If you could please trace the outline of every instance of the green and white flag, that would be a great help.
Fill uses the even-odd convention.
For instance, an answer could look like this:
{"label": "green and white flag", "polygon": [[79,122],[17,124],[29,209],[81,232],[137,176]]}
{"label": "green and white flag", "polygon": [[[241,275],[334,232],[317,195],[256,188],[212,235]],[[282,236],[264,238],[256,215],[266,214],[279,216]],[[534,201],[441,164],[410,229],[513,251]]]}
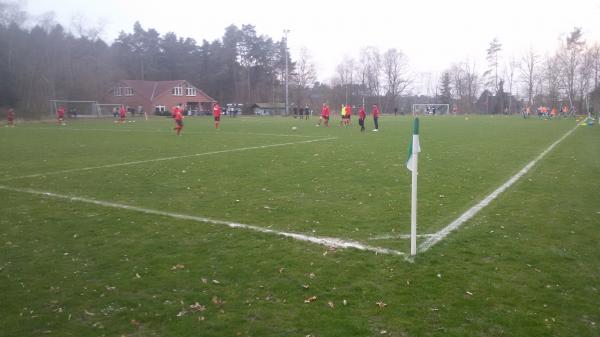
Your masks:
{"label": "green and white flag", "polygon": [[413,134],[411,142],[409,147],[408,158],[406,165],[409,170],[412,171],[416,164],[414,154],[421,152],[419,140],[419,119],[415,118],[413,125]]}

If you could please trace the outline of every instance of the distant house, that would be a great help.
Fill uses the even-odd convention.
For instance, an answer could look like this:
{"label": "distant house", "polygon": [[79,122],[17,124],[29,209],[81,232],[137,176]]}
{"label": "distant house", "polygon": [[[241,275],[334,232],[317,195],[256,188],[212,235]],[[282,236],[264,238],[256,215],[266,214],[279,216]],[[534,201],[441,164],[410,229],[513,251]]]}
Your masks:
{"label": "distant house", "polygon": [[255,103],[249,107],[254,115],[285,115],[285,103]]}
{"label": "distant house", "polygon": [[169,112],[171,107],[180,104],[184,107],[184,111],[188,111],[193,114],[203,114],[212,111],[212,106],[216,101],[201,90],[184,80],[166,81],[120,80],[111,88],[105,98],[105,103],[114,104],[122,104],[132,109],[136,110],[141,106],[145,112],[161,114]]}

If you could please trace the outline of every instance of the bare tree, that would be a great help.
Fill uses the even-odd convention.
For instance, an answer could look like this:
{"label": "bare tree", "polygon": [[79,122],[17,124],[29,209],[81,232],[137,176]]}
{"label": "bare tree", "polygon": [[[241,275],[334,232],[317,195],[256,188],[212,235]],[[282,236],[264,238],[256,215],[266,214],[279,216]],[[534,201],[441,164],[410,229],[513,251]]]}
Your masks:
{"label": "bare tree", "polygon": [[352,88],[354,80],[355,68],[355,62],[353,58],[345,57],[342,62],[336,67],[336,71],[337,79],[340,85],[344,92],[344,103],[346,104],[352,101]]}
{"label": "bare tree", "polygon": [[461,112],[468,113],[474,112],[474,103],[479,91],[479,77],[476,70],[476,65],[468,60],[452,66],[450,72],[452,75],[454,92],[456,99],[459,103],[459,108]]}
{"label": "bare tree", "polygon": [[528,106],[532,107],[533,101],[533,96],[535,81],[537,70],[537,66],[539,63],[539,57],[532,47],[521,58],[521,62],[519,67],[521,79],[526,85],[528,101]]}
{"label": "bare tree", "polygon": [[[592,81],[594,66],[593,54],[592,49],[587,49],[582,55],[581,59],[581,63],[578,69],[577,79],[578,79],[577,87],[579,92],[580,102],[587,102],[587,96],[589,92],[593,90],[592,85]],[[586,104],[586,110],[589,108]]]}
{"label": "bare tree", "polygon": [[518,61],[512,56],[509,61],[505,66],[504,71],[504,76],[508,85],[508,98],[509,96],[508,109],[509,113],[513,113],[512,101],[514,84],[515,77],[515,73],[518,67]]}
{"label": "bare tree", "polygon": [[361,52],[360,61],[364,71],[366,82],[366,87],[369,95],[376,96],[378,100],[377,104],[378,103],[381,107],[381,85],[382,63],[382,59],[381,55],[379,51],[376,47],[365,47]]}
{"label": "bare tree", "polygon": [[296,71],[294,74],[293,80],[298,88],[300,94],[298,98],[305,104],[307,104],[307,90],[312,86],[313,86],[317,78],[316,72],[316,68],[311,55],[309,51],[306,47],[301,47],[299,57],[296,63]]}
{"label": "bare tree", "polygon": [[546,57],[544,64],[543,73],[540,77],[545,84],[546,91],[548,99],[548,104],[553,106],[558,103],[560,92],[560,70],[559,63],[557,57]]}
{"label": "bare tree", "polygon": [[389,105],[390,103],[393,107],[396,103],[396,98],[402,94],[412,82],[408,70],[408,61],[406,57],[402,52],[395,49],[390,49],[383,54],[383,71],[386,83],[387,94],[390,99]]}
{"label": "bare tree", "polygon": [[596,42],[590,47],[588,51],[592,60],[592,69],[594,81],[594,89],[598,87],[599,86],[600,66],[600,43]]}
{"label": "bare tree", "polygon": [[563,42],[557,55],[561,65],[563,85],[571,107],[573,107],[576,90],[576,82],[577,70],[581,63],[581,55],[585,46],[585,42],[582,38],[581,28],[576,27],[569,35],[564,42]]}

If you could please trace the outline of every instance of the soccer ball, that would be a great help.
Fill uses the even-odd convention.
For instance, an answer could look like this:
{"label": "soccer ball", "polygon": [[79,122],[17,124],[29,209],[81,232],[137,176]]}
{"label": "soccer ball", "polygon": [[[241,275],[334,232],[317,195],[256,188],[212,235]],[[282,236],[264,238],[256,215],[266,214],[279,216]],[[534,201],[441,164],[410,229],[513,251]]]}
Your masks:
{"label": "soccer ball", "polygon": [[298,130],[297,129],[297,127],[293,126],[292,129],[294,131]]}

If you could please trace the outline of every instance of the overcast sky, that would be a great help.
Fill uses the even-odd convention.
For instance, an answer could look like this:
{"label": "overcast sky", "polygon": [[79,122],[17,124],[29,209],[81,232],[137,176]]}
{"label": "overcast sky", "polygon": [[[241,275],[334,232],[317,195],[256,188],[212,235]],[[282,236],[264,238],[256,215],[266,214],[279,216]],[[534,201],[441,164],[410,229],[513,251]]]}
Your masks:
{"label": "overcast sky", "polygon": [[[31,15],[38,16],[48,12],[55,12],[55,20],[70,29],[73,16],[84,16],[91,26],[105,25],[101,37],[111,43],[121,31],[132,32],[134,21],[140,21],[144,29],[155,28],[161,35],[171,31],[182,37],[192,37],[200,43],[204,39],[211,41],[222,37],[226,26],[231,25],[254,24],[258,34],[265,34],[276,40],[282,39],[284,29],[289,29],[289,45],[293,57],[297,56],[300,48],[307,47],[318,69],[320,80],[326,81],[332,77],[336,66],[346,57],[358,58],[361,47],[377,46],[382,52],[392,47],[400,50],[408,56],[410,67],[416,74],[431,73],[435,79],[454,62],[468,60],[475,61],[480,72],[485,68],[485,54],[491,40],[496,36],[503,45],[501,55],[505,61],[510,57],[518,57],[531,46],[541,54],[555,50],[559,39],[580,26],[587,42],[600,42],[600,0],[505,0],[501,1],[473,0],[410,0],[348,0],[342,1],[308,0],[287,1],[283,0],[230,0],[202,1],[181,0],[175,1],[139,0],[29,0],[23,5]],[[419,75],[421,80],[427,77]]]}

